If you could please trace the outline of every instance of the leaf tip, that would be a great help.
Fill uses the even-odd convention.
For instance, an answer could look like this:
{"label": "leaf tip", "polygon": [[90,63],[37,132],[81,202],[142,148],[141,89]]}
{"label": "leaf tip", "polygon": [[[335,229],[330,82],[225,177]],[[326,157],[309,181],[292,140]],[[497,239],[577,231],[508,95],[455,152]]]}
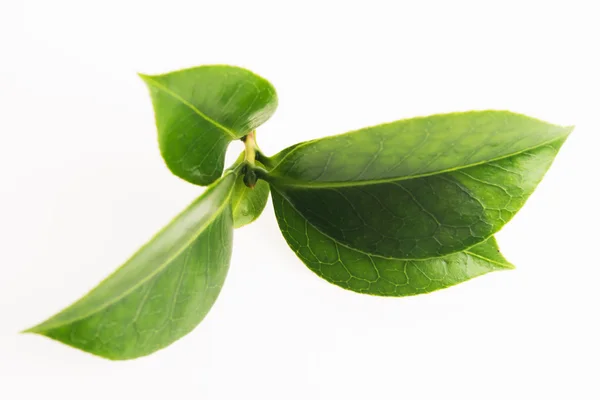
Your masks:
{"label": "leaf tip", "polygon": [[573,131],[575,129],[575,125],[568,125],[564,127],[567,132],[567,135],[570,135]]}
{"label": "leaf tip", "polygon": [[44,333],[38,328],[40,326],[38,325],[32,327],[24,329],[17,333],[22,334],[27,334],[29,333],[40,334]]}
{"label": "leaf tip", "polygon": [[141,73],[138,72],[137,74],[139,78],[140,78],[146,83],[150,83],[152,80],[152,76],[150,75],[145,74]]}
{"label": "leaf tip", "polygon": [[507,262],[503,265],[504,269],[509,270],[515,270],[516,268],[517,267],[513,264],[509,262]]}
{"label": "leaf tip", "polygon": [[31,333],[35,334],[46,335],[47,332],[55,326],[50,325],[49,323],[52,318],[50,319],[42,322],[38,324],[28,328],[24,329],[18,333],[22,334]]}

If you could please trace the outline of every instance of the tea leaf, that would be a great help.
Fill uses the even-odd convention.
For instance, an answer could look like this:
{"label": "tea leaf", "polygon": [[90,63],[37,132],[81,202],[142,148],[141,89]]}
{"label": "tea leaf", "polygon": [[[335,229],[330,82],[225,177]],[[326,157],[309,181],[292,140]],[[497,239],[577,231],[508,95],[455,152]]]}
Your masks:
{"label": "tea leaf", "polygon": [[221,65],[213,65],[193,68],[152,76],[139,74],[149,88],[153,103],[161,153],[169,169],[176,175],[194,184],[207,185],[217,179],[223,172],[225,152],[229,143],[242,137],[268,120],[277,107],[277,96],[274,88],[268,81],[243,68]]}
{"label": "tea leaf", "polygon": [[263,180],[259,180],[253,189],[246,186],[243,180],[243,176],[240,175],[236,180],[235,186],[233,190],[232,201],[233,218],[234,222],[234,228],[239,228],[251,223],[258,218],[265,208],[268,199],[269,191],[269,186],[267,182]]}
{"label": "tea leaf", "polygon": [[128,359],[147,355],[167,346],[192,330],[204,318],[217,298],[228,270],[232,247],[232,227],[231,196],[236,177],[236,173],[228,172],[144,246],[116,271],[81,299],[46,321],[28,330],[109,359]]}
{"label": "tea leaf", "polygon": [[407,260],[378,257],[349,247],[335,239],[326,235],[295,209],[293,205],[282,196],[274,187],[272,193],[276,217],[284,237],[290,247],[313,272],[330,282],[339,286],[356,292],[382,296],[406,296],[426,293],[457,284],[489,272],[514,268],[499,252],[495,239],[492,237],[465,251],[442,257],[423,260]]}
{"label": "tea leaf", "polygon": [[270,160],[277,165],[265,178],[307,220],[326,235],[353,249],[363,251],[371,255],[404,259],[420,259],[443,256],[465,250],[483,241],[495,233],[515,215],[541,180],[572,128],[553,125],[525,116],[503,111],[483,111],[439,115],[405,120],[299,144]]}

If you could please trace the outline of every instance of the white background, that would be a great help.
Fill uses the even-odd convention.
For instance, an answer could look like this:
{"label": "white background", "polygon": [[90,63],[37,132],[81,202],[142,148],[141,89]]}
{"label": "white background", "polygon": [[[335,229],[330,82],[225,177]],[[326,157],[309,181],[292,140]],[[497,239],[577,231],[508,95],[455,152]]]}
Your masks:
{"label": "white background", "polygon": [[[0,10],[0,399],[384,399],[599,399],[600,352],[598,230],[600,104],[598,24],[594,1],[411,2],[207,1],[1,1]],[[268,155],[296,142],[412,116],[473,109],[511,109],[556,123],[577,125],[542,184],[521,211],[498,236],[503,253],[518,267],[515,271],[494,273],[430,295],[395,299],[359,295],[328,284],[309,271],[288,248],[278,230],[270,203],[260,221],[236,232],[231,270],[218,302],[197,330],[168,348],[143,359],[112,363],[38,336],[17,333],[65,307],[93,287],[202,191],[170,174],[159,156],[151,104],[145,87],[135,72],[158,73],[212,62],[244,66],[268,78],[278,90],[281,105],[273,118],[259,129],[259,144]],[[237,143],[230,157],[242,149]]]}

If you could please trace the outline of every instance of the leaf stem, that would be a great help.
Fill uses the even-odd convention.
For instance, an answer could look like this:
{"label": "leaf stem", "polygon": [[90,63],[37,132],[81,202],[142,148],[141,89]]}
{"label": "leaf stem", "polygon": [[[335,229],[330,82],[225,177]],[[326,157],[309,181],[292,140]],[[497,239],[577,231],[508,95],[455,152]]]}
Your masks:
{"label": "leaf stem", "polygon": [[246,186],[252,189],[256,185],[257,179],[256,173],[254,171],[256,164],[256,159],[257,151],[259,150],[256,141],[256,132],[252,131],[247,135],[241,138],[245,145],[245,152],[244,161],[245,165],[243,181]]}
{"label": "leaf stem", "polygon": [[256,154],[256,160],[269,170],[273,168],[274,167],[274,163],[273,163],[271,158],[270,158],[265,155],[261,151],[257,149]]}
{"label": "leaf stem", "polygon": [[258,148],[256,141],[256,131],[252,131],[242,139],[245,145],[245,159],[246,163],[253,167],[255,166],[256,155]]}

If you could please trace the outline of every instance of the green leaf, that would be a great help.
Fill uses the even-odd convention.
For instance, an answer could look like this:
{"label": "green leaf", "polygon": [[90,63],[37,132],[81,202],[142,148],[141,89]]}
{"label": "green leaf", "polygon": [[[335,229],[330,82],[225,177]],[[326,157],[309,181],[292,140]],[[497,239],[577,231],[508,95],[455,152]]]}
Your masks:
{"label": "green leaf", "polygon": [[[235,170],[240,169],[240,173],[236,180],[233,190],[232,199],[232,207],[234,228],[240,228],[256,220],[262,213],[266,205],[270,189],[268,183],[263,180],[258,180],[253,188],[249,188],[244,181],[244,174],[243,170],[245,162],[245,152],[242,152],[237,159],[228,170]],[[256,161],[256,165],[261,168],[265,168],[260,162]]]}
{"label": "green leaf", "polygon": [[279,193],[277,188],[273,188],[272,193],[276,217],[284,237],[290,247],[311,270],[326,280],[343,288],[362,293],[384,296],[406,296],[426,293],[457,284],[489,272],[515,268],[499,252],[495,239],[492,237],[465,251],[442,257],[423,260],[407,260],[378,257],[349,247],[322,232],[307,219],[288,201]]}
{"label": "green leaf", "polygon": [[216,180],[223,172],[225,152],[229,143],[244,136],[268,120],[277,107],[277,96],[274,88],[268,81],[243,68],[221,65],[212,65],[199,67],[153,76],[139,74],[149,88],[153,103],[161,153],[169,169],[176,175],[194,184],[207,185]]}
{"label": "green leaf", "polygon": [[269,186],[267,182],[263,180],[258,180],[254,188],[250,188],[245,185],[242,174],[236,180],[232,197],[232,206],[233,212],[234,228],[239,228],[251,223],[258,218],[263,211],[266,205],[269,193]]}
{"label": "green leaf", "polygon": [[236,178],[236,173],[228,172],[221,179],[208,188],[204,194],[195,201],[117,270],[81,299],[46,321],[28,330],[109,359],[130,359],[150,354],[172,343],[192,330],[205,317],[217,298],[228,270],[232,247],[232,225],[231,196]]}
{"label": "green leaf", "polygon": [[525,116],[504,111],[483,111],[437,115],[400,121],[300,144],[271,160],[276,165],[265,178],[301,215],[322,232],[349,247],[372,255],[402,259],[423,259],[461,252],[492,236],[515,215],[543,177],[572,128],[553,125]]}

